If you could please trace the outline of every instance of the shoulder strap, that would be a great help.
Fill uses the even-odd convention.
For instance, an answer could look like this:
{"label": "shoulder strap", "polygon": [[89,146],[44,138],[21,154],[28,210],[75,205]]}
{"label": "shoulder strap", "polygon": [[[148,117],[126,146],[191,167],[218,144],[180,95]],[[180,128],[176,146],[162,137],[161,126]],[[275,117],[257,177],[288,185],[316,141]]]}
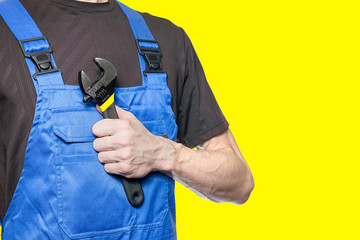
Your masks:
{"label": "shoulder strap", "polygon": [[[44,85],[63,84],[60,70],[57,69],[52,54],[52,50],[46,38],[42,34],[33,20],[26,10],[18,0],[0,0],[0,14],[18,40],[23,52],[30,72],[33,77],[35,88],[38,93],[38,85]],[[166,83],[167,74],[161,71],[161,53],[159,45],[154,39],[145,21],[140,14],[121,3],[117,1],[119,5],[127,17],[135,37],[138,50],[140,65],[144,85],[162,84]]]}
{"label": "shoulder strap", "polygon": [[46,38],[42,34],[33,20],[26,10],[18,0],[0,0],[0,14],[18,41],[22,50],[31,75],[33,79],[36,90],[38,93],[38,85],[44,85],[63,84],[60,70],[57,69],[52,55],[52,50]]}
{"label": "shoulder strap", "polygon": [[155,41],[145,21],[141,15],[136,11],[132,9],[117,1],[116,1],[119,5],[125,14],[128,19],[135,38],[136,42],[142,75],[143,83],[145,85],[161,85],[166,84],[167,75],[162,70],[161,58],[162,54],[160,48],[159,43]]}

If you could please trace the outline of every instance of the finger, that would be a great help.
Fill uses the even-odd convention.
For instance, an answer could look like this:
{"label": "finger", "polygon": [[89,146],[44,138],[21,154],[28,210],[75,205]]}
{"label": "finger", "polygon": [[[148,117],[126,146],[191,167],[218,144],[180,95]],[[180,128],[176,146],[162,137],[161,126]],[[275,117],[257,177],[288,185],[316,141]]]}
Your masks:
{"label": "finger", "polygon": [[115,158],[114,151],[107,151],[105,152],[99,152],[98,155],[98,159],[101,163],[105,164],[114,163],[118,163],[119,161],[117,158],[115,161]]}
{"label": "finger", "polygon": [[94,124],[92,128],[92,131],[95,136],[100,137],[110,136],[113,135],[116,130],[116,127],[114,127],[116,124],[116,119],[102,119]]}
{"label": "finger", "polygon": [[118,163],[108,163],[104,165],[104,168],[107,173],[112,174],[120,175],[118,170],[117,168],[118,164],[117,166]]}
{"label": "finger", "polygon": [[109,151],[115,150],[122,146],[119,146],[121,145],[117,143],[116,137],[110,136],[104,136],[106,137],[97,138],[94,140],[93,145],[94,150],[98,152]]}
{"label": "finger", "polygon": [[123,147],[123,148],[113,151],[109,151],[99,152],[98,157],[99,161],[103,163],[113,162],[130,161],[134,159],[135,157],[132,150],[131,151],[131,147]]}
{"label": "finger", "polygon": [[104,165],[104,168],[107,173],[112,174],[121,175],[125,177],[128,177],[134,174],[135,168],[123,163],[119,162],[117,163],[108,163]]}

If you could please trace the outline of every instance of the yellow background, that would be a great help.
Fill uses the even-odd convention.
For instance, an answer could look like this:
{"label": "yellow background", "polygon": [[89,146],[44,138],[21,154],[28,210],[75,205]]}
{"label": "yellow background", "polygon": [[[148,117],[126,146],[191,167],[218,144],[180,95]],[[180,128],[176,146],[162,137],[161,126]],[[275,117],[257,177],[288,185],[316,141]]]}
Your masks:
{"label": "yellow background", "polygon": [[305,0],[301,1],[272,1],[256,0],[250,1],[232,0],[214,1],[124,0],[123,3],[135,9],[170,19],[175,24],[184,28],[193,43],[205,70],[208,80],[221,107],[230,124],[239,146],[251,168],[255,179],[255,189],[246,205],[217,204],[201,199],[180,185],[176,185],[178,240],[219,239],[359,239],[359,150],[359,30],[359,8],[358,1]]}
{"label": "yellow background", "polygon": [[219,239],[360,239],[359,228],[359,152],[359,43],[359,1],[307,1],[272,1],[256,0],[250,1],[232,0],[214,1],[124,0],[123,3],[137,10],[166,18],[184,29],[192,41],[205,70],[208,80],[221,107],[230,124],[233,134],[253,173],[255,180],[255,188],[248,202],[241,206],[230,204],[217,204],[201,199],[178,183],[176,187],[178,240]]}

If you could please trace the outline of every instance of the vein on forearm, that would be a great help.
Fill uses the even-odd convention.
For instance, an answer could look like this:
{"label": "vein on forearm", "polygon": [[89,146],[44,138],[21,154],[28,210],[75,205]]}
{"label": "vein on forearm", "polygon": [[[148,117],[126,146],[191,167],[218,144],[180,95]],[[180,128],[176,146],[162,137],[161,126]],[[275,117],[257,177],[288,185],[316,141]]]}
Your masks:
{"label": "vein on forearm", "polygon": [[218,202],[228,201],[238,194],[237,191],[241,190],[241,186],[247,175],[245,172],[246,168],[232,151],[226,148],[219,149],[215,151],[201,150],[196,151],[185,147],[180,147],[179,153],[176,162],[175,167],[172,171],[172,175],[174,179],[180,182],[202,196],[213,201]]}

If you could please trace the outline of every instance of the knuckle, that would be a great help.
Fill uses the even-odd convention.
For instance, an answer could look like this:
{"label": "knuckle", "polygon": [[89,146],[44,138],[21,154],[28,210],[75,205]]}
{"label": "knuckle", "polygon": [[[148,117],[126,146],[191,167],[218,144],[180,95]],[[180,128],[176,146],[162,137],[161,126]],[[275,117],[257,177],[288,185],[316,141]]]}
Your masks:
{"label": "knuckle", "polygon": [[117,137],[114,141],[114,143],[115,147],[119,148],[121,147],[125,147],[123,146],[129,145],[130,141],[131,140],[127,137],[123,136],[121,137]]}
{"label": "knuckle", "polygon": [[124,160],[122,154],[120,150],[116,151],[115,150],[113,157],[116,159],[120,160]]}
{"label": "knuckle", "polygon": [[121,168],[122,172],[127,173],[131,173],[132,170],[130,166],[128,165],[123,165],[122,170]]}
{"label": "knuckle", "polygon": [[120,122],[121,120],[121,124],[124,129],[130,129],[131,127],[131,123],[129,119],[121,119]]}
{"label": "knuckle", "polygon": [[123,146],[123,142],[121,138],[119,137],[117,137],[114,141],[113,143],[114,145],[117,149]]}
{"label": "knuckle", "polygon": [[127,149],[124,149],[123,153],[123,157],[127,159],[131,159],[133,156],[133,154],[130,148],[125,148]]}
{"label": "knuckle", "polygon": [[123,165],[119,165],[118,169],[120,173],[127,175],[129,175],[133,173],[134,169],[134,168],[127,164],[121,164]]}
{"label": "knuckle", "polygon": [[127,148],[123,148],[119,151],[118,152],[118,157],[123,160],[128,160],[132,158],[133,156],[131,149]]}

